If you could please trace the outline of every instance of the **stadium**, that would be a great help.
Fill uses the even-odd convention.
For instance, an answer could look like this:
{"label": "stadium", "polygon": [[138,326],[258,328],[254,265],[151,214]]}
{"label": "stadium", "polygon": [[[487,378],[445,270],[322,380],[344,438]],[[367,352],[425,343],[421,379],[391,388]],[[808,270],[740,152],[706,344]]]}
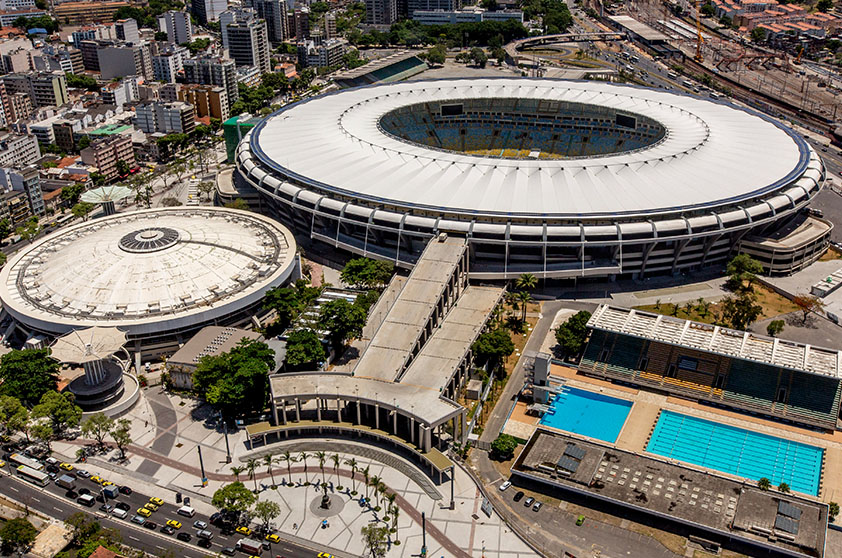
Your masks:
{"label": "stadium", "polygon": [[725,103],[656,90],[602,82],[515,78],[476,78],[405,82],[346,90],[289,105],[261,122],[239,144],[236,156],[238,188],[257,190],[263,211],[285,222],[300,238],[312,239],[352,253],[391,260],[404,267],[413,267],[429,238],[440,232],[469,239],[471,277],[482,279],[509,279],[527,271],[545,278],[630,277],[689,271],[724,262],[743,243],[774,273],[788,273],[811,263],[825,250],[831,225],[801,212],[823,185],[826,170],[818,156],[799,135],[763,115]]}
{"label": "stadium", "polygon": [[0,299],[16,330],[25,337],[36,335],[56,336],[81,327],[117,327],[128,337],[127,348],[150,356],[176,348],[204,325],[233,325],[246,322],[260,304],[265,291],[287,281],[295,269],[296,244],[291,232],[271,219],[249,212],[219,208],[180,208],[176,207],[132,212],[105,217],[68,227],[24,247],[4,266],[0,278]]}

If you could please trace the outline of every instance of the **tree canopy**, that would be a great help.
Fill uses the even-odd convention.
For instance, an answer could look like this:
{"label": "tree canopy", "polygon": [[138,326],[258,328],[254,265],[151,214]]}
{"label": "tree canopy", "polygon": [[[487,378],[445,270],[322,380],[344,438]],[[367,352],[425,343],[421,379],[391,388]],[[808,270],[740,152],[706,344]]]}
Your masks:
{"label": "tree canopy", "polygon": [[555,336],[558,343],[565,355],[576,355],[583,349],[587,333],[586,325],[592,314],[587,311],[580,311],[573,315],[556,329]]}
{"label": "tree canopy", "polygon": [[744,282],[748,282],[750,287],[757,275],[763,272],[763,268],[761,263],[755,260],[749,254],[739,254],[728,262],[726,269],[732,288],[741,288]]}
{"label": "tree canopy", "polygon": [[243,339],[231,351],[214,356],[206,356],[201,359],[192,378],[195,391],[204,397],[208,402],[216,407],[225,415],[230,417],[246,412],[262,410],[265,406],[268,394],[268,374],[274,367],[274,351],[264,343],[253,339]]}
{"label": "tree canopy", "polygon": [[324,361],[326,357],[326,353],[320,339],[315,332],[309,329],[299,329],[290,333],[287,338],[287,351],[285,357],[285,364],[288,370],[300,370],[308,367],[308,365]]}
{"label": "tree canopy", "polygon": [[319,326],[330,333],[330,339],[334,349],[340,349],[344,343],[361,335],[367,319],[367,311],[360,306],[351,303],[344,299],[340,298],[327,302],[321,306],[318,322]]}
{"label": "tree canopy", "polygon": [[363,288],[368,289],[380,287],[388,283],[394,271],[394,264],[391,262],[366,258],[355,258],[348,261],[341,272],[340,277],[343,282],[358,288]]}
{"label": "tree canopy", "polygon": [[512,435],[501,433],[491,444],[492,455],[496,458],[502,460],[506,460],[511,459],[518,444],[517,440]]}
{"label": "tree canopy", "polygon": [[82,414],[82,409],[75,404],[75,397],[69,392],[61,393],[54,391],[49,391],[41,397],[39,404],[33,407],[31,415],[35,418],[45,418],[49,419],[53,434],[57,436],[61,435],[66,429],[75,427],[79,424]]}
{"label": "tree canopy", "polygon": [[306,307],[319,297],[322,289],[309,286],[306,280],[298,279],[293,287],[278,287],[271,289],[264,294],[263,308],[276,311],[279,329],[284,329],[290,325]]}
{"label": "tree canopy", "polygon": [[45,393],[56,390],[60,365],[58,361],[50,357],[50,349],[27,349],[25,350],[13,350],[0,357],[0,379],[4,380],[0,386],[0,393],[15,397],[25,404],[32,406],[40,402]]}
{"label": "tree canopy", "polygon": [[507,357],[513,353],[515,348],[509,332],[501,327],[481,334],[474,343],[472,348],[477,357],[481,361],[488,361],[488,369],[492,370],[501,363],[503,358]]}
{"label": "tree canopy", "polygon": [[4,554],[8,556],[27,548],[33,543],[37,535],[37,529],[25,518],[21,517],[8,520],[0,527],[0,537]]}
{"label": "tree canopy", "polygon": [[96,92],[100,90],[100,86],[96,79],[88,75],[82,74],[75,74],[67,72],[69,73],[65,73],[66,83],[67,86],[73,88],[82,88],[92,92]]}
{"label": "tree canopy", "polygon": [[214,507],[219,510],[241,512],[247,511],[256,501],[256,497],[254,493],[243,485],[239,480],[222,487],[214,492],[211,503]]}
{"label": "tree canopy", "polygon": [[757,297],[751,292],[742,292],[737,295],[726,297],[723,301],[722,316],[734,329],[745,330],[761,316],[763,308],[758,304],[756,304]]}

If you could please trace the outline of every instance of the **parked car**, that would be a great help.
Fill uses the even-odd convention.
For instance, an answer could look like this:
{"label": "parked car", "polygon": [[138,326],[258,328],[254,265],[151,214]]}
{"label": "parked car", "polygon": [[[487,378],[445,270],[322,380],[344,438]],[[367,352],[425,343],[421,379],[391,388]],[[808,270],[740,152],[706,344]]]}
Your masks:
{"label": "parked car", "polygon": [[111,511],[111,515],[119,519],[124,519],[126,518],[128,514],[127,510],[122,509],[118,508],[116,508]]}
{"label": "parked car", "polygon": [[192,535],[190,533],[184,532],[179,532],[177,536],[178,539],[184,542],[188,542],[192,539]]}
{"label": "parked car", "polygon": [[131,508],[131,507],[128,503],[124,502],[118,502],[114,505],[116,509],[120,509],[128,512]]}
{"label": "parked car", "polygon": [[126,486],[120,486],[119,488],[119,492],[125,495],[131,495],[133,491],[130,487]]}
{"label": "parked car", "polygon": [[200,520],[198,520],[193,523],[193,527],[197,529],[202,530],[206,529],[208,526],[207,522]]}
{"label": "parked car", "polygon": [[499,490],[502,491],[504,491],[511,487],[512,483],[509,481],[505,481],[499,486]]}
{"label": "parked car", "polygon": [[230,547],[226,547],[222,548],[221,553],[228,556],[234,556],[236,552],[234,548]]}
{"label": "parked car", "polygon": [[146,521],[143,526],[144,527],[148,529],[153,530],[157,529],[158,526],[156,522],[150,521]]}
{"label": "parked car", "polygon": [[533,504],[532,509],[535,512],[539,511],[542,506],[542,502],[538,501]]}
{"label": "parked car", "polygon": [[524,502],[524,506],[526,507],[530,507],[533,503],[535,501],[534,497],[528,497]]}
{"label": "parked car", "polygon": [[146,521],[144,517],[137,515],[132,516],[132,517],[130,521],[139,525],[143,525]]}
{"label": "parked car", "polygon": [[175,529],[168,525],[166,525],[161,528],[161,532],[168,535],[172,535],[175,533]]}
{"label": "parked car", "polygon": [[580,515],[577,517],[576,524],[577,526],[581,526],[585,522],[585,518],[586,519],[584,515]]}
{"label": "parked car", "polygon": [[515,495],[513,499],[514,502],[519,502],[525,495],[526,494],[522,491],[518,491]]}

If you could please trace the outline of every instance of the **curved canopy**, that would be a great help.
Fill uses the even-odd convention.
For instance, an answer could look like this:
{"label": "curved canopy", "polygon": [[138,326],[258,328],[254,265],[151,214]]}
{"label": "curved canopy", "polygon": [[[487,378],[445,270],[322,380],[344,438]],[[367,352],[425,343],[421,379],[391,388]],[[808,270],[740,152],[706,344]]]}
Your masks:
{"label": "curved canopy", "polygon": [[64,363],[71,364],[80,364],[97,360],[105,360],[109,358],[124,346],[127,340],[126,333],[115,327],[93,327],[74,330],[57,339],[51,349],[51,356]]}

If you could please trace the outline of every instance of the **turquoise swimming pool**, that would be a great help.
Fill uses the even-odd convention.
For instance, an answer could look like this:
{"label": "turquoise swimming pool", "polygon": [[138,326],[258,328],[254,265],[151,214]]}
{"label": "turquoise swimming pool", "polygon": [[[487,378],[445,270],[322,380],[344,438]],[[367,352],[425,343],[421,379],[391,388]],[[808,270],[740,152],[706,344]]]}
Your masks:
{"label": "turquoise swimming pool", "polygon": [[824,450],[817,447],[665,410],[661,414],[646,449],[652,453],[754,480],[766,477],[776,486],[782,482],[788,483],[792,490],[813,495],[818,494]]}
{"label": "turquoise swimming pool", "polygon": [[545,412],[541,419],[540,424],[581,435],[613,443],[617,438],[624,424],[632,406],[632,402],[575,388],[564,386],[551,402],[549,411]]}

